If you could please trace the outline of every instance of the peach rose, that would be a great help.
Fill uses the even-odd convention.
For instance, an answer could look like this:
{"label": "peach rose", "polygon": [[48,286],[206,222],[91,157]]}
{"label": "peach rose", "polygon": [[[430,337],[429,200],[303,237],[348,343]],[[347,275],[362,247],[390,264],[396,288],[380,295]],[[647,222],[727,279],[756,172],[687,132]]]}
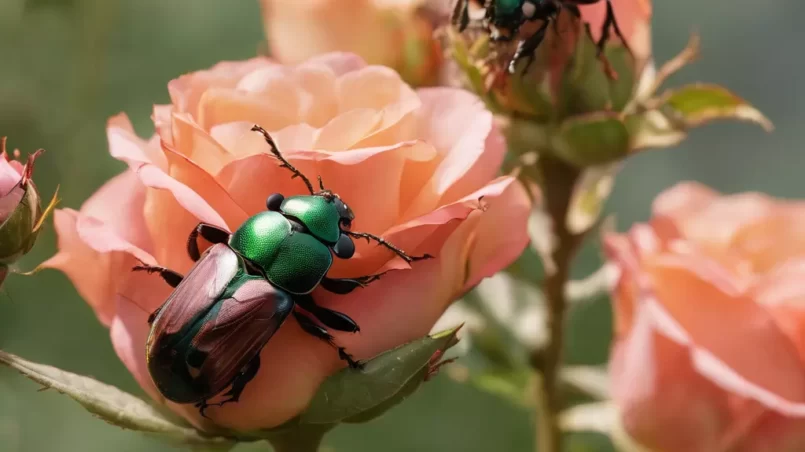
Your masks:
{"label": "peach rose", "polygon": [[265,28],[272,56],[282,62],[294,64],[320,54],[336,51],[354,52],[371,64],[385,65],[400,71],[406,81],[414,85],[429,85],[437,83],[443,61],[443,51],[432,35],[441,20],[448,20],[450,0],[261,0]]}
{"label": "peach rose", "polygon": [[[368,287],[342,297],[318,290],[313,294],[320,304],[345,312],[359,323],[362,332],[355,335],[337,334],[337,340],[360,360],[426,334],[450,303],[485,277],[496,273],[515,259],[528,243],[525,229],[530,203],[524,189],[513,177],[497,177],[505,150],[503,139],[481,102],[467,92],[445,88],[411,90],[392,69],[367,65],[353,54],[327,54],[294,66],[284,66],[263,58],[218,64],[211,69],[186,75],[168,83],[172,104],[155,107],[153,118],[159,133],[148,141],[138,139],[124,115],[109,120],[108,135],[111,155],[127,163],[130,169],[107,183],[78,210],[66,209],[55,212],[60,252],[44,265],[64,271],[110,331],[116,353],[150,396],[163,403],[146,370],[144,349],[148,314],[165,300],[171,289],[157,276],[131,272],[138,259],[185,273],[192,264],[184,248],[189,233],[200,220],[234,231],[248,217],[265,209],[265,199],[275,191],[287,195],[307,193],[305,186],[271,156],[261,135],[249,130],[254,123],[269,129],[286,158],[312,179],[321,174],[325,185],[341,195],[356,214],[352,229],[381,235],[412,254],[429,253],[437,258],[408,264],[384,248],[357,240],[357,252],[351,260],[337,260],[329,275],[341,278],[394,270]],[[222,426],[244,430],[277,426],[301,412],[321,382],[344,365],[330,346],[304,333],[293,320],[288,320],[261,353],[262,370],[247,387],[240,402],[207,410],[208,416]],[[166,404],[198,426],[204,424],[193,406]]]}
{"label": "peach rose", "polygon": [[683,183],[660,195],[653,205],[654,215],[649,223],[634,225],[627,234],[606,236],[605,241],[608,257],[622,272],[615,293],[615,342],[610,369],[613,382],[613,396],[620,408],[625,428],[634,438],[655,451],[672,452],[790,452],[805,451],[805,239],[805,202],[777,200],[755,193],[724,196],[696,183]]}

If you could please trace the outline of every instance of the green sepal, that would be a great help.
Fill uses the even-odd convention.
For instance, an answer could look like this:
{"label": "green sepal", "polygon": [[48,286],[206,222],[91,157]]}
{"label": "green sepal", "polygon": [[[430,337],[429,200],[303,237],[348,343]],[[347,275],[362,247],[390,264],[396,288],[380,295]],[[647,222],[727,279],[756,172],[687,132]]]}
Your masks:
{"label": "green sepal", "polygon": [[457,343],[456,335],[459,327],[451,330],[417,340],[385,352],[365,362],[362,370],[346,368],[324,381],[299,419],[300,424],[335,424],[341,422],[365,422],[375,418],[403,400],[411,394],[425,378],[432,364],[432,357],[443,355],[445,351]]}
{"label": "green sepal", "polygon": [[584,33],[578,40],[575,51],[563,74],[560,88],[558,93],[557,112],[556,116],[560,119],[581,114],[604,111],[622,112],[633,96],[636,85],[636,61],[626,48],[620,45],[609,45],[604,50],[603,59],[598,57],[596,45],[588,34]]}
{"label": "green sepal", "polygon": [[23,190],[22,198],[8,218],[0,226],[0,263],[7,264],[13,263],[25,254],[30,251],[36,240],[39,231],[35,229],[41,214],[41,205],[39,196],[35,186],[31,180],[26,183],[21,183],[12,190]]}
{"label": "green sepal", "polygon": [[611,104],[609,93],[608,79],[600,59],[596,57],[596,47],[590,36],[585,33],[580,36],[576,45],[576,49],[564,72],[559,90],[557,94],[558,98],[556,117],[561,118],[592,112],[608,110]]}
{"label": "green sepal", "polygon": [[126,429],[138,431],[154,435],[176,442],[209,450],[228,450],[236,444],[232,438],[218,436],[206,436],[192,427],[179,424],[153,406],[133,395],[88,377],[72,373],[50,366],[31,362],[12,354],[0,351],[0,363],[18,371],[25,376],[46,388],[51,388],[70,397],[95,416],[113,425]]}
{"label": "green sepal", "polygon": [[558,157],[578,167],[586,167],[600,165],[619,160],[629,155],[631,145],[629,131],[618,113],[597,112],[578,116],[565,120],[554,135],[552,141],[552,152]]}
{"label": "green sepal", "polygon": [[657,101],[659,105],[657,109],[661,112],[680,129],[699,126],[717,119],[737,119],[757,123],[768,131],[774,130],[771,121],[758,110],[746,101],[725,88],[717,85],[699,83],[668,90]]}

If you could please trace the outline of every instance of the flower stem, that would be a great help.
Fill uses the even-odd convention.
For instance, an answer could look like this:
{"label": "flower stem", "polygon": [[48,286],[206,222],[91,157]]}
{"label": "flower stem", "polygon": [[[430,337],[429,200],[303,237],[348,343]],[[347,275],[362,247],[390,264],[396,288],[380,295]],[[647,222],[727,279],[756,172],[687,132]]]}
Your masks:
{"label": "flower stem", "polygon": [[584,234],[574,234],[568,229],[566,220],[574,188],[581,172],[571,165],[550,157],[540,157],[538,164],[542,179],[546,210],[551,218],[555,244],[551,257],[554,265],[554,271],[546,273],[543,289],[548,306],[548,317],[549,339],[545,347],[534,352],[532,356],[532,364],[540,373],[537,391],[538,396],[537,437],[536,447],[539,452],[562,452],[562,433],[559,423],[559,415],[563,407],[558,381],[563,359],[565,317],[567,304],[565,288],[569,280],[572,261],[584,237]]}

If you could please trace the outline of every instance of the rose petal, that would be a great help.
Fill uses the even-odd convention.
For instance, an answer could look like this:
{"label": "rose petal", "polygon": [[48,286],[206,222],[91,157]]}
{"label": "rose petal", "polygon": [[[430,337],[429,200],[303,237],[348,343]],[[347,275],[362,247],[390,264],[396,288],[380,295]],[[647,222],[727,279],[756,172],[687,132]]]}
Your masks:
{"label": "rose petal", "polygon": [[107,135],[109,150],[111,156],[128,164],[130,168],[135,169],[139,167],[143,163],[149,163],[161,168],[165,168],[167,164],[166,160],[161,150],[150,145],[135,134],[132,126],[128,118],[124,113],[113,117],[108,121],[107,128]]}
{"label": "rose petal", "polygon": [[[93,229],[99,235],[87,237],[86,228],[79,225],[82,218],[80,213],[70,209],[62,209],[54,211],[54,223],[58,236],[59,252],[40,265],[44,268],[58,269],[68,276],[81,296],[92,306],[101,323],[108,326],[114,317],[116,308],[114,298],[119,286],[119,273],[129,270],[138,263],[134,256],[147,263],[155,264],[153,257],[116,236],[113,232],[104,230],[102,225],[95,225]],[[93,244],[85,242],[88,237]]]}
{"label": "rose petal", "polygon": [[479,214],[478,224],[472,233],[470,242],[468,274],[464,289],[466,291],[478,284],[483,278],[490,277],[519,257],[529,242],[527,227],[528,218],[531,211],[531,201],[526,190],[518,181],[514,181],[496,198],[484,198],[483,202],[487,204],[487,210]]}
{"label": "rose petal", "polygon": [[221,62],[207,70],[198,71],[180,77],[169,82],[168,89],[172,103],[177,112],[195,113],[199,102],[205,91],[212,87],[225,88],[234,88],[241,78],[258,69],[276,64],[263,57],[258,57],[241,62]]}
{"label": "rose petal", "polygon": [[493,117],[478,98],[464,91],[444,88],[418,90],[424,106],[417,111],[420,133],[440,151],[441,161],[435,169],[427,168],[430,178],[410,202],[403,215],[404,219],[412,218],[434,208],[437,202],[448,203],[455,201],[459,197],[477,190],[493,177],[502,163],[505,152],[502,139],[498,131],[493,136]]}
{"label": "rose petal", "polygon": [[695,372],[688,349],[657,333],[654,328],[650,309],[640,308],[630,333],[617,341],[610,362],[610,373],[613,383],[612,394],[622,413],[624,426],[630,435],[653,450],[704,452],[721,449],[716,447],[729,423],[730,419],[726,396],[720,389]]}
{"label": "rose petal", "polygon": [[700,259],[678,256],[662,256],[647,268],[653,279],[653,289],[658,301],[668,313],[687,333],[696,344],[716,356],[746,380],[792,402],[805,403],[805,368],[798,358],[797,352],[765,309],[746,296],[731,288],[728,282],[716,273],[718,267],[708,267]]}

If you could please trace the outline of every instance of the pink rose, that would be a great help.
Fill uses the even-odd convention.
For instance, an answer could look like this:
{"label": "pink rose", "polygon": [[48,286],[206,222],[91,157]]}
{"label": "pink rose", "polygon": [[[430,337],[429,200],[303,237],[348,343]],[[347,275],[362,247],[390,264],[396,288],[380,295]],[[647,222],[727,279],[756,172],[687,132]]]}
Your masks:
{"label": "pink rose", "polygon": [[654,203],[654,216],[648,224],[634,225],[628,234],[606,236],[607,255],[622,272],[615,294],[615,343],[611,365],[614,398],[619,405],[626,430],[638,441],[656,451],[676,452],[755,451],[794,452],[805,450],[805,292],[805,202],[785,201],[754,193],[724,196],[698,184],[685,182],[660,195]]}
{"label": "pink rose", "polygon": [[370,63],[388,66],[400,72],[405,80],[415,85],[430,85],[437,82],[444,62],[443,51],[434,37],[434,32],[439,25],[448,21],[451,0],[261,0],[265,28],[272,57],[286,63],[294,64],[320,54],[337,51],[354,52]]}
{"label": "pink rose", "polygon": [[[115,350],[143,388],[155,399],[164,402],[147,373],[144,352],[148,314],[164,301],[172,289],[157,276],[131,272],[138,259],[185,273],[192,266],[184,247],[189,233],[201,220],[233,231],[250,216],[264,210],[267,195],[277,192],[287,195],[307,193],[303,183],[278,165],[261,135],[249,130],[256,123],[271,132],[284,156],[311,179],[321,175],[326,186],[340,194],[356,214],[352,229],[381,235],[411,254],[432,254],[437,258],[408,264],[382,247],[356,240],[357,252],[351,260],[336,260],[331,277],[359,276],[394,269],[380,280],[345,297],[316,290],[317,303],[349,314],[362,327],[359,335],[336,334],[338,341],[360,360],[426,334],[448,305],[465,291],[511,263],[527,245],[525,226],[531,204],[523,188],[513,177],[497,177],[506,146],[489,113],[477,98],[461,90],[442,88],[411,90],[392,69],[367,65],[353,54],[327,54],[294,66],[284,66],[263,58],[218,64],[211,69],[186,75],[168,83],[172,105],[155,106],[153,118],[159,133],[148,141],[137,138],[125,116],[111,118],[108,128],[110,153],[131,168],[107,183],[78,210],[66,209],[55,212],[60,252],[45,264],[65,272],[105,325],[109,326]],[[288,320],[262,351],[260,373],[247,387],[239,403],[210,408],[206,414],[221,426],[244,430],[277,426],[302,411],[321,382],[344,365],[329,346],[304,333],[294,320]],[[166,404],[198,426],[204,425],[194,406]]]}

